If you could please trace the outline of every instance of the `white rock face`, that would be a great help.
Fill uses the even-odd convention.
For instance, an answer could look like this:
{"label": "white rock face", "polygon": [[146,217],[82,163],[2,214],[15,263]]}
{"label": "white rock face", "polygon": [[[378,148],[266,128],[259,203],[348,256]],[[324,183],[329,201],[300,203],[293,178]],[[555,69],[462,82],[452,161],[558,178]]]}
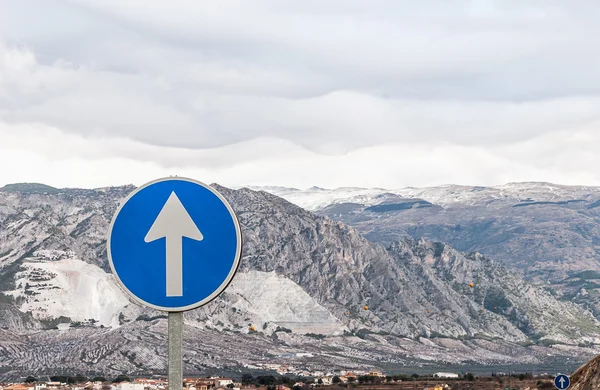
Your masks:
{"label": "white rock face", "polygon": [[320,305],[297,284],[284,276],[271,272],[250,271],[246,273],[238,273],[227,292],[240,295],[243,299],[237,302],[236,308],[245,312],[261,324],[272,323],[292,330],[296,333],[311,332],[325,334],[341,334],[345,328],[338,319],[326,309]]}
{"label": "white rock face", "polygon": [[56,261],[52,261],[40,256],[49,253],[35,253],[39,256],[26,260],[23,264],[24,271],[18,272],[16,281],[17,289],[9,293],[15,297],[20,297],[23,301],[19,308],[22,312],[31,312],[35,318],[40,319],[56,318],[62,316],[69,317],[73,321],[86,321],[92,319],[105,326],[119,326],[119,314],[130,302],[116,283],[112,275],[108,274],[98,267],[84,262],[76,258],[68,257]]}
{"label": "white rock face", "polygon": [[[117,284],[113,276],[94,265],[86,263],[74,257],[72,253],[53,250],[35,252],[34,256],[23,263],[24,270],[17,274],[16,284],[19,288],[9,293],[23,302],[18,308],[24,312],[31,312],[36,319],[50,319],[62,316],[68,317],[73,321],[88,321],[92,319],[107,327],[120,327],[119,315],[124,312],[135,318],[138,314],[136,310],[126,310],[127,306],[133,305]],[[257,326],[269,323],[275,326],[282,326],[299,333],[310,331],[325,334],[341,334],[345,328],[336,317],[320,305],[297,284],[284,276],[271,272],[250,271],[246,273],[238,273],[226,292],[230,295],[238,295],[240,299],[235,299],[235,306],[237,310],[245,313]],[[218,316],[209,320],[209,324],[225,318]],[[230,325],[226,319],[226,327]]]}

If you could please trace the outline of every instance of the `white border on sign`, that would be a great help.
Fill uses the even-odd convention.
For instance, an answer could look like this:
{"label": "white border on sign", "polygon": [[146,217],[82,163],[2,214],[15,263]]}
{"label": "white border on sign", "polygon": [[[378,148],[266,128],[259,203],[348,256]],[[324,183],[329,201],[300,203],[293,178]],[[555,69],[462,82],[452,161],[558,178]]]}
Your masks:
{"label": "white border on sign", "polygon": [[[207,304],[220,295],[228,286],[237,272],[240,265],[243,244],[240,225],[237,217],[233,209],[226,199],[216,190],[208,185],[194,179],[175,176],[177,177],[167,177],[153,180],[137,188],[133,191],[121,202],[112,219],[109,228],[107,240],[107,252],[110,268],[120,287],[131,297],[138,303],[161,311],[172,312],[179,312],[192,310]],[[114,225],[116,220],[122,209],[132,197],[143,189],[159,182],[170,181],[176,181],[187,181],[201,186],[210,191],[221,200],[229,212],[235,227],[237,242],[235,257],[231,270],[223,282],[212,294],[200,301],[186,306],[178,307],[164,307],[152,304],[141,299],[127,288],[120,278],[114,267],[111,251],[111,238]]]}

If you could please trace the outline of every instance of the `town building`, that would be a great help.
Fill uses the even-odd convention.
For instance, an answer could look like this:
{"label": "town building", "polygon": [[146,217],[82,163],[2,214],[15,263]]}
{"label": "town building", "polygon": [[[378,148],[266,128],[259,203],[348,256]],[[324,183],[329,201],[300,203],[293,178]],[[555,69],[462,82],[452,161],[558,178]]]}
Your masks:
{"label": "town building", "polygon": [[114,386],[116,390],[145,390],[144,384],[128,382],[121,382]]}
{"label": "town building", "polygon": [[193,384],[192,384],[187,387],[188,390],[208,390],[209,386],[207,384],[199,383],[201,382],[197,382]]}
{"label": "town building", "polygon": [[439,378],[458,378],[459,376],[458,374],[452,373],[451,373],[440,372],[436,373],[432,376]]}
{"label": "town building", "polygon": [[333,381],[333,378],[329,376],[326,376],[319,378],[321,381],[323,385],[332,385]]}
{"label": "town building", "polygon": [[214,382],[214,386],[218,388],[222,387],[223,388],[227,388],[228,385],[233,384],[233,379],[231,378],[211,378]]}
{"label": "town building", "polygon": [[346,374],[339,377],[342,383],[355,382],[359,381],[358,380],[358,376],[351,372],[346,373]]}

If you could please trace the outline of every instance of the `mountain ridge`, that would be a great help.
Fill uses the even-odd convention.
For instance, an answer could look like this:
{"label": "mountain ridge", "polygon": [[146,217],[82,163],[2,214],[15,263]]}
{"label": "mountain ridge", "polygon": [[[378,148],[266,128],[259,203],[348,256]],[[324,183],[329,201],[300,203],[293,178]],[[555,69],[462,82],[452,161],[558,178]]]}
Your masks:
{"label": "mountain ridge", "polygon": [[[239,366],[256,364],[249,352],[264,347],[267,361],[278,361],[278,354],[265,351],[311,350],[317,357],[300,362],[307,366],[347,367],[366,366],[374,367],[386,360],[398,365],[426,361],[467,362],[512,362],[516,352],[520,362],[540,362],[568,354],[584,357],[598,352],[600,323],[582,308],[557,301],[551,295],[477,255],[463,254],[447,245],[421,240],[401,240],[387,246],[370,242],[352,227],[322,215],[315,214],[272,194],[245,189],[235,190],[215,185],[233,206],[242,226],[245,243],[240,275],[217,301],[185,314],[189,334],[222,341],[228,334],[237,335],[248,344],[236,346],[239,358],[223,357],[223,346],[207,353],[190,338],[186,342],[193,354],[187,357],[188,367],[200,371],[215,367],[210,356],[222,358]],[[120,201],[128,194],[130,187],[111,187],[101,190],[67,190],[54,194],[0,192],[0,276],[3,293],[13,298],[13,307],[38,316],[38,328],[54,328],[61,322],[77,330],[64,345],[61,329],[38,329],[35,338],[21,320],[6,325],[18,340],[24,340],[14,356],[14,344],[0,346],[0,365],[38,369],[51,357],[33,357],[29,351],[39,351],[41,342],[48,343],[62,360],[74,359],[73,368],[94,367],[108,370],[135,369],[148,370],[164,364],[164,350],[157,341],[164,339],[164,318],[157,312],[130,303],[91,323],[88,312],[63,312],[45,313],[34,307],[52,308],[52,302],[69,302],[77,286],[90,286],[105,279],[99,276],[91,282],[73,272],[76,267],[96,267],[85,275],[108,275],[105,242],[109,222]],[[543,316],[547,306],[569,314],[565,321],[553,315]],[[162,358],[157,366],[144,366],[142,357],[153,355]],[[97,346],[90,350],[79,336],[93,339]],[[139,354],[137,360],[129,354],[132,347]],[[74,356],[77,345],[85,351]],[[333,363],[322,356],[336,356]],[[109,326],[101,329],[99,321]]]}
{"label": "mountain ridge", "polygon": [[600,278],[588,280],[577,276],[600,266],[600,188],[589,186],[569,186],[540,183],[514,183],[496,187],[466,187],[452,186],[390,192],[379,192],[375,190],[315,192],[273,192],[317,213],[346,223],[356,228],[371,241],[386,244],[404,237],[425,238],[450,244],[462,252],[478,251],[497,260],[530,281],[553,288],[562,300],[572,300],[584,304],[600,317]]}

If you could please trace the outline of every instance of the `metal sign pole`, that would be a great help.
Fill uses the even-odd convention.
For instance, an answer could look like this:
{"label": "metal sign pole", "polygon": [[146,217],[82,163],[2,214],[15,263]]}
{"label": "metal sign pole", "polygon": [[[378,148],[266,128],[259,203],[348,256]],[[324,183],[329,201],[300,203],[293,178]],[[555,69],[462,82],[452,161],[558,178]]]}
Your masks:
{"label": "metal sign pole", "polygon": [[182,390],[183,384],[182,344],[183,336],[183,312],[169,312],[168,315],[168,386],[169,390]]}

